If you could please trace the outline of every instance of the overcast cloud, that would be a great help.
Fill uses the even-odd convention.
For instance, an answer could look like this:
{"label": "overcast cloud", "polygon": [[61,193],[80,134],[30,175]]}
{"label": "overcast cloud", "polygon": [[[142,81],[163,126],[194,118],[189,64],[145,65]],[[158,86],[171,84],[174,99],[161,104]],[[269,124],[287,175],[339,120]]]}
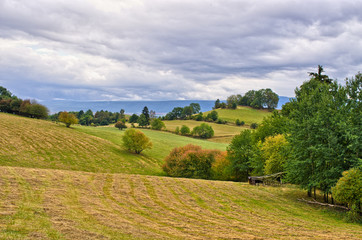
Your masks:
{"label": "overcast cloud", "polygon": [[218,0],[212,1],[178,0],[71,0],[67,1],[47,0],[0,0],[0,84],[21,98],[29,98],[42,100],[61,99],[85,100],[153,100],[190,99],[225,99],[228,95],[245,92],[252,89],[270,88],[282,96],[294,96],[294,89],[308,79],[308,72],[315,72],[318,64],[323,65],[328,75],[342,83],[345,77],[350,77],[362,70],[362,1],[306,1],[242,0],[236,1]]}

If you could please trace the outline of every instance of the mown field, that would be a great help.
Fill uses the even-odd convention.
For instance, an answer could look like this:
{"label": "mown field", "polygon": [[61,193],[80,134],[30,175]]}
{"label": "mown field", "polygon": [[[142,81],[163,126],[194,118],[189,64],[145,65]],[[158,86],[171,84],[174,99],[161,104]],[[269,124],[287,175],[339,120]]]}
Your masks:
{"label": "mown field", "polygon": [[[236,119],[239,119],[240,121],[244,121],[246,125],[250,125],[252,123],[261,123],[264,117],[265,117],[271,114],[271,112],[267,110],[264,110],[254,109],[250,107],[238,106],[238,108],[234,110],[230,109],[218,109],[214,110],[217,111],[220,119],[225,120],[231,123],[235,123]],[[203,113],[204,115],[205,116],[212,111]]]}
{"label": "mown field", "polygon": [[[219,124],[208,122],[206,123],[209,125],[213,128],[215,134],[213,138],[209,139],[208,140],[208,141],[215,142],[226,143],[230,143],[232,138],[236,135],[238,134],[245,129],[249,129],[249,127],[243,126],[229,125]],[[200,121],[188,120],[167,120],[169,121],[164,121],[167,130],[174,132],[178,126],[181,130],[182,125],[185,125],[189,127],[191,131],[195,127],[205,122]]]}
{"label": "mown field", "polygon": [[103,174],[58,170],[6,167],[0,167],[0,239],[362,239],[362,225],[346,223],[342,221],[339,213],[308,205],[297,201],[298,197],[305,196],[305,192],[292,187],[260,187],[234,182],[211,181],[126,174]]}
{"label": "mown field", "polygon": [[174,147],[183,146],[190,143],[200,145],[205,148],[225,150],[227,145],[214,143],[186,137],[178,136],[174,134],[163,132],[147,130],[143,130],[151,139],[153,143],[153,149],[145,151],[142,155],[133,154],[122,148],[121,143],[121,137],[124,132],[112,127],[81,127],[67,128],[62,124],[57,124],[47,121],[27,118],[6,114],[0,113],[0,127],[1,131],[0,138],[0,166],[14,166],[74,170],[94,172],[131,173],[157,175],[164,174],[159,166],[163,164],[163,160]]}

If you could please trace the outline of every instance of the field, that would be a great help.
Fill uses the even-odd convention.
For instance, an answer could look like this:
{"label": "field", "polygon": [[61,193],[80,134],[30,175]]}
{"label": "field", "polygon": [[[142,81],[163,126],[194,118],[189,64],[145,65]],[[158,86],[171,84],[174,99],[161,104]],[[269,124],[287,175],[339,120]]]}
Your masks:
{"label": "field", "polygon": [[0,138],[0,166],[15,166],[41,168],[61,169],[94,172],[127,173],[131,173],[157,175],[163,174],[160,165],[162,165],[164,159],[174,147],[182,146],[191,143],[199,145],[204,148],[226,150],[226,144],[218,144],[202,140],[179,136],[171,133],[147,130],[143,130],[151,139],[153,143],[153,149],[145,151],[143,155],[137,155],[129,152],[122,148],[121,143],[121,137],[124,132],[112,127],[83,127],[67,128],[62,124],[56,124],[48,121],[31,119],[7,114],[0,113],[0,127],[1,131]]}
{"label": "field", "polygon": [[295,199],[306,193],[292,187],[258,187],[240,183],[173,178],[126,174],[101,174],[69,171],[8,167],[0,167],[0,239],[362,239],[362,229],[361,225],[344,223],[337,212],[332,212],[299,202]]}
{"label": "field", "polygon": [[[236,119],[239,119],[240,121],[244,121],[246,125],[250,125],[252,123],[261,123],[264,117],[265,117],[271,114],[271,112],[267,110],[262,110],[254,109],[250,107],[238,106],[238,108],[234,110],[230,109],[218,109],[214,110],[217,111],[220,119],[225,120],[231,123],[235,123]],[[211,112],[211,111],[204,113],[204,116]]]}
{"label": "field", "polygon": [[[230,143],[233,136],[237,135],[238,134],[245,129],[248,129],[249,127],[230,125],[219,124],[207,122],[208,125],[212,126],[213,130],[214,130],[215,134],[213,138],[208,140],[209,141],[224,143]],[[176,128],[177,127],[181,128],[182,125],[185,125],[189,127],[191,131],[194,127],[198,126],[202,123],[204,123],[205,122],[190,120],[171,120],[169,121],[164,121],[167,130],[174,132]]]}
{"label": "field", "polygon": [[154,149],[145,151],[140,155],[130,153],[121,147],[121,137],[124,132],[112,127],[88,127],[76,126],[68,128],[61,124],[0,113],[0,239],[362,239],[362,225],[343,222],[343,212],[309,205],[296,199],[306,197],[306,192],[294,186],[273,187],[253,186],[243,183],[165,177],[160,167],[164,158],[173,147],[185,145],[189,143],[200,145],[204,148],[226,150],[227,144],[218,143],[191,138],[160,131],[142,130],[153,141]]}

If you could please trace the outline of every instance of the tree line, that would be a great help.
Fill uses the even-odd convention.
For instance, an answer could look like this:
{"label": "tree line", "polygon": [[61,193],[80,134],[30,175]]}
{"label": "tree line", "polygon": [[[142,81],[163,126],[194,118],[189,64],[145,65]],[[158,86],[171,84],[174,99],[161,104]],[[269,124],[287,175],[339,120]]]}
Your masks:
{"label": "tree line", "polygon": [[239,106],[249,106],[253,108],[259,109],[263,109],[265,108],[271,110],[276,108],[278,104],[279,100],[279,96],[274,92],[271,89],[267,88],[268,89],[252,90],[248,91],[244,96],[240,94],[228,96],[227,99],[226,103],[222,102],[218,99],[216,100],[214,105],[214,109],[224,108],[232,109],[236,109],[238,105]]}
{"label": "tree line", "polygon": [[33,118],[44,119],[48,117],[49,110],[43,105],[38,103],[34,100],[27,99],[23,100],[14,95],[8,90],[0,85],[0,112],[2,112],[14,114]]}

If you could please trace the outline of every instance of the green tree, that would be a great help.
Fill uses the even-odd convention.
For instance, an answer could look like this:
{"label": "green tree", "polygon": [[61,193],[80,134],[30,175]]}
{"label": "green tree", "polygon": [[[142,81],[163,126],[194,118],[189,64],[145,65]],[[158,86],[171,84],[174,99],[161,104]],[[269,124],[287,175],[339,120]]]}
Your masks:
{"label": "green tree", "polygon": [[120,130],[122,130],[128,127],[126,125],[126,120],[124,119],[122,119],[116,123],[115,126],[117,128]]}
{"label": "green tree", "polygon": [[189,135],[190,133],[190,128],[188,126],[184,125],[183,124],[180,130],[181,135]]}
{"label": "green tree", "polygon": [[267,137],[261,148],[262,152],[262,156],[265,160],[265,174],[271,174],[280,172],[284,172],[284,166],[287,161],[289,157],[289,152],[288,145],[287,141],[283,135],[279,134],[279,135]]}
{"label": "green tree", "polygon": [[221,103],[219,99],[218,98],[215,102],[214,106],[214,110],[215,109],[221,108]]}
{"label": "green tree", "polygon": [[139,116],[135,114],[131,115],[131,116],[129,120],[129,123],[137,123],[138,121]]}
{"label": "green tree", "polygon": [[62,122],[66,124],[66,127],[70,127],[71,124],[77,124],[78,122],[78,120],[74,114],[66,112],[65,110],[64,112],[60,112],[58,119],[61,123]]}
{"label": "green tree", "polygon": [[8,90],[5,88],[1,86],[0,87],[0,100],[5,99],[13,98],[12,97],[12,93]]}
{"label": "green tree", "polygon": [[237,181],[246,181],[249,175],[252,170],[251,164],[251,160],[253,156],[253,152],[254,146],[252,136],[252,132],[249,130],[243,130],[240,134],[235,136],[232,140],[230,144],[227,149],[227,156],[231,163],[230,165],[232,174]]}
{"label": "green tree", "polygon": [[192,131],[192,135],[197,136],[201,138],[210,138],[214,136],[214,132],[213,128],[209,125],[205,123],[203,123],[199,126],[194,127]]}
{"label": "green tree", "polygon": [[149,120],[148,122],[146,116],[142,113],[139,117],[137,121],[137,123],[138,123],[140,127],[148,126],[149,124]]}
{"label": "green tree", "polygon": [[322,74],[324,71],[323,66],[319,65],[318,66],[318,71],[317,73],[309,72],[309,75],[314,79],[322,83],[328,83],[328,84],[332,83],[332,79],[331,79],[326,75]]}
{"label": "green tree", "polygon": [[161,130],[167,127],[165,125],[160,119],[156,118],[157,119],[153,119],[151,123],[151,128],[155,130]]}
{"label": "green tree", "polygon": [[122,137],[123,142],[123,146],[130,151],[134,151],[136,154],[140,154],[143,150],[150,149],[152,148],[152,143],[148,137],[143,133],[140,131],[133,128],[127,130],[126,131]]}
{"label": "green tree", "polygon": [[40,119],[44,119],[48,117],[48,114],[49,110],[43,105],[36,103],[34,103],[30,105],[28,112],[32,117]]}
{"label": "green tree", "polygon": [[338,202],[347,204],[351,211],[349,215],[350,220],[357,220],[357,221],[361,219],[361,214],[360,216],[361,211],[362,195],[362,173],[361,169],[354,168],[347,171],[343,172],[342,177],[338,181],[335,187],[332,188],[332,192],[334,197]]}
{"label": "green tree", "polygon": [[192,114],[196,114],[200,112],[201,108],[199,104],[197,103],[191,103],[190,106],[192,109]]}
{"label": "green tree", "polygon": [[148,106],[145,106],[142,111],[142,113],[144,116],[146,121],[144,126],[146,126],[150,125],[150,116],[149,111],[147,107]]}

